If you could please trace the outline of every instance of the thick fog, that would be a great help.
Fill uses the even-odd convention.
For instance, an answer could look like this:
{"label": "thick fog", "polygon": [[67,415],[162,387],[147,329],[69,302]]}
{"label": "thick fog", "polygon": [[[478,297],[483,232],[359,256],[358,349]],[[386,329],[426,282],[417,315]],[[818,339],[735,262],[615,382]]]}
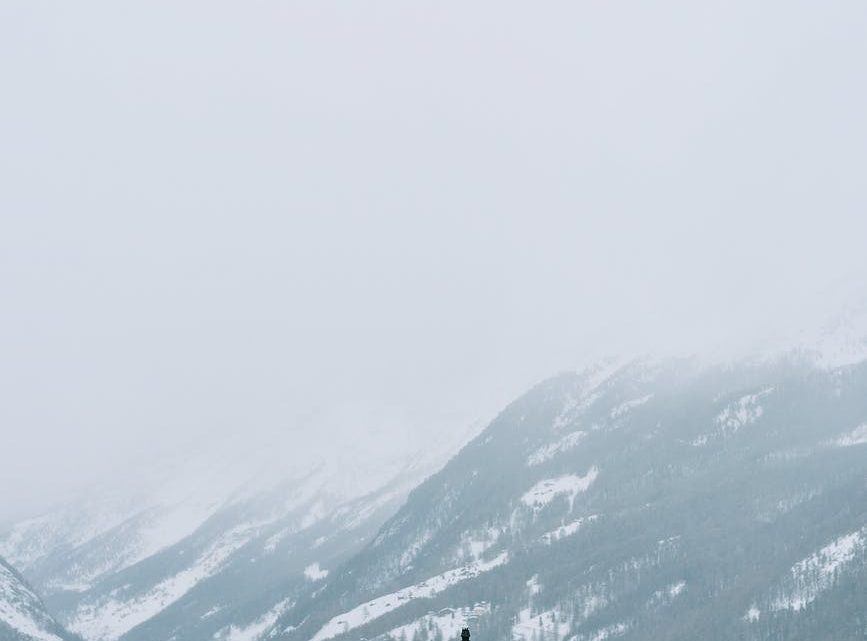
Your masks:
{"label": "thick fog", "polygon": [[226,437],[275,447],[287,463],[348,442],[409,451],[429,440],[458,439],[539,379],[602,355],[705,350],[738,355],[797,331],[857,295],[867,265],[864,181],[867,144],[867,5],[860,1],[684,2],[180,2],[57,2],[10,0],[0,6],[0,176],[0,212],[0,341],[0,520],[31,514],[99,480],[133,477],[160,457],[208,447]]}

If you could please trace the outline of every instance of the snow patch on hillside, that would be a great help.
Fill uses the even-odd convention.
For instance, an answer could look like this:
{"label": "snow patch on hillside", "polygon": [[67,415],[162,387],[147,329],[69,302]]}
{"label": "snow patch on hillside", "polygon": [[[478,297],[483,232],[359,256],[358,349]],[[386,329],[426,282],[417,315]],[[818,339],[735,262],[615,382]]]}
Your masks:
{"label": "snow patch on hillside", "polygon": [[213,635],[213,639],[217,641],[259,641],[264,638],[267,632],[274,626],[280,615],[291,607],[291,600],[287,599],[277,604],[262,616],[250,624],[242,627],[233,625],[223,628]]}
{"label": "snow patch on hillside", "polygon": [[307,566],[304,571],[304,576],[308,579],[312,581],[318,581],[328,577],[329,571],[321,568],[318,562],[316,562]]}
{"label": "snow patch on hillside", "polygon": [[132,566],[183,539],[191,534],[203,523],[217,511],[218,503],[200,503],[190,502],[185,504],[151,508],[136,516],[134,526],[127,536],[118,537],[126,526],[120,526],[110,540],[106,540],[106,534],[91,541],[107,554],[104,562],[83,566],[76,566],[77,573],[71,576],[65,574],[46,583],[51,590],[69,590],[81,592],[88,590],[100,578]]}
{"label": "snow patch on hillside", "polygon": [[787,463],[809,457],[815,453],[812,448],[802,448],[793,448],[782,450],[772,451],[761,458],[762,462],[772,464]]}
{"label": "snow patch on hillside", "polygon": [[591,486],[598,476],[598,468],[594,465],[585,476],[571,475],[566,475],[551,479],[546,479],[537,483],[521,497],[521,503],[538,511],[550,504],[558,496],[567,494],[571,510],[576,496],[580,493],[584,492]]}
{"label": "snow patch on hillside", "polygon": [[485,552],[495,545],[496,545],[502,533],[502,529],[495,527],[491,527],[481,530],[465,532],[462,536],[459,546],[459,553],[458,555],[460,560],[477,560],[481,559]]}
{"label": "snow patch on hillside", "polygon": [[763,415],[764,410],[759,401],[774,391],[774,387],[769,387],[757,393],[746,395],[725,407],[715,418],[715,424],[719,426],[722,432],[728,434],[734,434],[743,427],[756,422]]}
{"label": "snow patch on hillside", "polygon": [[35,641],[63,641],[60,637],[49,631],[54,622],[44,611],[40,600],[17,576],[2,563],[0,563],[0,621],[10,627],[14,631]]}
{"label": "snow patch on hillside", "polygon": [[414,482],[406,482],[395,485],[394,490],[376,493],[369,499],[359,502],[354,502],[339,509],[334,513],[334,518],[340,518],[343,522],[343,528],[347,530],[354,529],[370,518],[379,510],[408,493],[414,486]]}
{"label": "snow patch on hillside", "polygon": [[610,414],[610,418],[615,419],[619,418],[629,412],[633,409],[647,403],[653,396],[653,394],[647,394],[647,395],[622,403],[611,410]]}
{"label": "snow patch on hillside", "polygon": [[311,641],[324,641],[365,624],[386,614],[416,599],[431,598],[456,584],[474,578],[507,562],[509,557],[506,552],[488,561],[478,561],[434,576],[424,581],[376,598],[334,617],[315,634]]}
{"label": "snow patch on hillside", "polygon": [[512,627],[511,634],[513,641],[532,641],[543,636],[546,640],[555,641],[562,641],[569,635],[571,628],[571,622],[558,606],[542,611],[535,611],[531,605],[518,612],[517,619]]}
{"label": "snow patch on hillside", "polygon": [[683,592],[686,587],[686,581],[680,581],[667,585],[662,589],[656,590],[646,603],[646,607],[651,609],[669,605]]}
{"label": "snow patch on hillside", "polygon": [[385,634],[394,641],[410,640],[422,637],[426,633],[429,638],[435,638],[438,632],[443,639],[453,640],[459,639],[462,628],[474,623],[478,619],[490,613],[490,605],[485,602],[481,602],[473,607],[457,608],[444,608],[437,612],[430,612],[410,623],[394,628]]}
{"label": "snow patch on hillside", "polygon": [[867,444],[867,423],[866,423],[859,426],[850,432],[841,436],[833,441],[832,444],[837,447],[849,447],[857,445]]}
{"label": "snow patch on hillside", "polygon": [[551,459],[558,454],[571,450],[579,444],[587,434],[585,431],[576,431],[566,435],[554,442],[543,446],[534,451],[528,458],[527,465],[532,466],[543,463]]}
{"label": "snow patch on hillside", "polygon": [[744,427],[756,423],[764,414],[764,409],[759,401],[773,392],[775,388],[769,387],[756,393],[743,396],[723,408],[714,419],[714,423],[717,427],[712,433],[700,435],[691,441],[691,445],[702,448],[714,439],[731,437]]}
{"label": "snow patch on hillside", "polygon": [[513,641],[534,641],[542,637],[556,641],[563,641],[571,629],[571,618],[568,613],[562,611],[559,605],[549,609],[541,610],[536,606],[536,596],[542,592],[542,587],[538,579],[538,575],[534,575],[526,582],[528,598],[527,606],[519,611],[511,629],[511,636]]}
{"label": "snow patch on hillside", "polygon": [[625,623],[618,623],[598,629],[591,634],[587,635],[580,635],[575,638],[581,641],[603,641],[610,638],[621,636],[629,630],[629,626]]}
{"label": "snow patch on hillside", "polygon": [[[404,550],[400,557],[399,564],[401,568],[405,568],[412,564],[415,558],[428,542],[432,539],[434,534],[431,530],[427,530],[420,535],[415,541]],[[377,541],[381,541],[385,531],[378,536]]]}
{"label": "snow patch on hillside", "polygon": [[800,492],[796,494],[778,501],[774,507],[775,512],[774,516],[785,514],[802,504],[820,496],[822,492],[820,488],[814,488],[807,491]]}
{"label": "snow patch on hillside", "polygon": [[127,505],[108,505],[99,510],[90,505],[77,505],[57,513],[44,515],[19,522],[0,540],[0,554],[19,570],[25,570],[33,563],[59,549],[73,549],[120,525],[140,511],[141,507],[133,508]]}
{"label": "snow patch on hillside", "polygon": [[792,587],[773,601],[770,609],[799,611],[811,603],[824,591],[832,587],[839,571],[865,549],[865,530],[859,530],[840,537],[817,552],[796,563],[790,571]]}
{"label": "snow patch on hillside", "polygon": [[550,544],[561,539],[575,534],[585,525],[596,520],[599,515],[591,515],[573,521],[546,533],[540,537],[540,541],[546,544]]}
{"label": "snow patch on hillside", "polygon": [[255,525],[236,528],[227,532],[213,544],[188,568],[162,581],[144,593],[125,600],[118,600],[111,594],[92,602],[81,605],[72,619],[67,622],[68,628],[89,640],[108,641],[115,639],[134,627],[142,623],[182,597],[200,582],[216,573],[231,554],[240,548],[255,536],[257,529]]}
{"label": "snow patch on hillside", "polygon": [[284,528],[267,538],[263,545],[263,552],[267,554],[271,554],[275,552],[280,542],[288,536],[294,531],[294,528]]}

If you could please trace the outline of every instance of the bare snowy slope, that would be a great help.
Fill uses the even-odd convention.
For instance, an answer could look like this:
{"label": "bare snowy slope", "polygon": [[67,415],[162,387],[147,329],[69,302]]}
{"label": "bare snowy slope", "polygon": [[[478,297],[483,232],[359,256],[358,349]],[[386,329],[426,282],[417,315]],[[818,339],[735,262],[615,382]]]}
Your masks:
{"label": "bare snowy slope", "polygon": [[490,641],[564,641],[670,639],[815,640],[850,638],[860,630],[856,605],[867,599],[867,376],[861,315],[852,313],[833,327],[770,356],[720,363],[686,359],[609,362],[543,382],[510,404],[487,428],[442,467],[456,447],[435,438],[416,452],[365,436],[312,460],[286,462],[277,450],[243,465],[235,447],[217,457],[208,451],[159,477],[150,488],[116,488],[16,525],[0,537],[0,552],[15,562],[62,624],[88,641],[356,641],[439,641],[468,620]]}
{"label": "bare snowy slope", "polygon": [[0,558],[0,641],[72,641],[72,637],[56,622],[46,610],[43,603],[26,582],[7,562]]}
{"label": "bare snowy slope", "polygon": [[493,641],[570,641],[692,639],[769,641],[855,639],[864,633],[863,605],[867,588],[867,363],[861,361],[835,368],[795,352],[777,360],[713,365],[691,361],[635,362],[562,375],[541,383],[513,403],[439,472],[414,490],[401,510],[347,563],[330,571],[320,590],[303,595],[256,638],[301,641],[440,641],[471,619],[478,637]]}
{"label": "bare snowy slope", "polygon": [[89,641],[112,641],[119,638],[230,638],[277,616],[298,593],[311,588],[364,543],[398,507],[411,488],[446,459],[453,445],[443,442],[422,452],[405,453],[384,446],[376,457],[360,446],[284,467],[274,451],[243,466],[231,450],[222,458],[208,451],[171,470],[149,488],[116,488],[16,525],[0,538],[0,550],[21,568],[62,622]]}

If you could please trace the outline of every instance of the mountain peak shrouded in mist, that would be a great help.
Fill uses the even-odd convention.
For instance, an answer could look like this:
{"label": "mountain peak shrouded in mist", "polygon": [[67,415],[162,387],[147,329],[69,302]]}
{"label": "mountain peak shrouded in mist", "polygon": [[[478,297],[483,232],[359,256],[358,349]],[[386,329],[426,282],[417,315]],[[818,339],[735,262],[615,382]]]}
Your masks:
{"label": "mountain peak shrouded in mist", "polygon": [[[194,492],[182,504],[155,505],[106,519],[80,505],[21,524],[0,538],[0,551],[18,562],[62,623],[89,641],[146,641],[157,638],[269,641],[394,641],[448,638],[469,621],[483,638],[519,641],[665,638],[848,639],[858,623],[854,608],[867,570],[867,513],[863,511],[867,412],[867,360],[838,366],[790,352],[780,358],[714,364],[697,358],[610,360],[547,379],[514,400],[443,465],[448,454],[424,468],[364,460],[353,470],[351,456],[280,482],[234,492],[199,513]],[[176,533],[156,545],[147,532]],[[390,472],[379,477],[366,475],[370,465]],[[170,530],[165,523],[184,523],[187,529]]]}
{"label": "mountain peak shrouded in mist", "polygon": [[867,359],[867,301],[863,301],[859,304],[850,306],[835,314],[817,331],[801,333],[798,348],[807,356],[815,359],[820,365],[829,368],[855,364]]}
{"label": "mountain peak shrouded in mist", "polygon": [[[177,460],[158,462],[144,480],[93,488],[86,494],[42,515],[19,522],[0,535],[0,552],[22,568],[70,628],[89,641],[112,641],[135,630],[164,630],[179,610],[195,612],[202,622],[183,625],[218,631],[246,618],[248,612],[277,607],[272,596],[322,578],[367,540],[419,480],[436,470],[462,443],[442,438],[423,447],[406,450],[394,443],[377,445],[377,433],[333,445],[331,453],[302,456],[275,448],[275,444],[238,441],[204,443]],[[238,581],[244,584],[217,597],[209,593],[209,584],[228,585]]]}
{"label": "mountain peak shrouded in mist", "polygon": [[867,4],[862,0],[764,0],[529,3],[515,0],[331,2],[85,2],[0,2],[0,558],[0,641],[278,641],[455,641],[467,624],[475,641],[843,641],[864,638],[867,573],[867,221],[864,183],[867,142]]}
{"label": "mountain peak shrouded in mist", "polygon": [[[862,176],[867,91],[862,89],[867,13],[859,0],[653,5],[554,1],[545,11],[515,1],[415,6],[387,0],[375,12],[331,3],[309,7],[272,0],[246,6],[189,1],[121,9],[103,1],[76,7],[55,2],[22,4],[0,20],[6,88],[1,105],[4,233],[0,234],[2,323],[0,335],[3,443],[17,454],[0,466],[0,484],[24,486],[0,504],[0,522],[43,511],[108,478],[123,480],[136,465],[190,441],[228,438],[236,430],[262,441],[283,435],[293,451],[320,450],[356,431],[383,428],[383,441],[461,435],[463,426],[485,420],[538,379],[605,354],[712,350],[739,357],[801,327],[803,317],[829,312],[827,282],[867,272]],[[38,459],[50,472],[20,483]]]}
{"label": "mountain peak shrouded in mist", "polygon": [[867,362],[828,369],[797,358],[712,366],[698,361],[640,361],[564,374],[545,381],[514,401],[439,473],[420,486],[366,548],[328,578],[327,585],[286,610],[272,629],[274,636],[291,640],[448,638],[469,619],[485,638],[581,640],[612,638],[827,639],[854,638],[860,628],[858,606],[867,572],[867,514],[862,507],[864,492]]}

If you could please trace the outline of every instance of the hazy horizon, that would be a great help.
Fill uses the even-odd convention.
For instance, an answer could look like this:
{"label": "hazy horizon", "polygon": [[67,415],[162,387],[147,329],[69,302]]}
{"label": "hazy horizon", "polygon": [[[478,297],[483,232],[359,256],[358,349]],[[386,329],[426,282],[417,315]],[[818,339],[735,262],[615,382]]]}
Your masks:
{"label": "hazy horizon", "polygon": [[145,461],[233,437],[287,448],[285,465],[369,432],[398,451],[414,451],[432,437],[457,440],[538,380],[608,354],[699,352],[738,355],[776,345],[867,297],[863,177],[867,144],[867,91],[862,86],[867,4],[847,2],[578,3],[458,3],[294,4],[265,0],[253,3],[110,3],[10,2],[0,9],[0,68],[6,81],[0,112],[3,226],[0,236],[4,464],[0,468],[0,522],[33,514],[95,483],[119,478]]}

